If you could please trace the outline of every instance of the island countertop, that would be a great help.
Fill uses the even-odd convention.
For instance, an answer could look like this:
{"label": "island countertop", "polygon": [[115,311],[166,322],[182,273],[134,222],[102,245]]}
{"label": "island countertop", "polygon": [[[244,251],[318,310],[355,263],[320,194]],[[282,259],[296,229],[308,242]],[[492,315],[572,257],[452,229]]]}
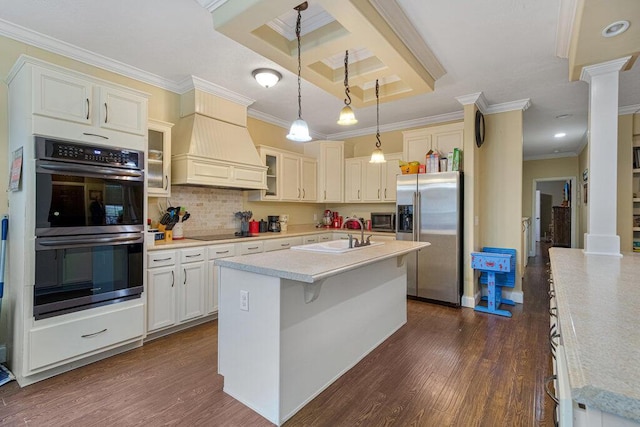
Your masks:
{"label": "island countertop", "polygon": [[322,279],[384,260],[390,258],[403,255],[430,246],[429,242],[385,241],[382,245],[366,247],[343,253],[326,253],[295,250],[291,249],[219,259],[215,260],[216,265],[260,274],[308,283],[313,283]]}
{"label": "island countertop", "polygon": [[565,348],[572,399],[578,402],[640,423],[640,330],[637,325],[640,314],[640,255],[626,252],[623,257],[584,254],[581,249],[550,248],[550,257],[556,294],[558,319],[561,330],[561,339]]}

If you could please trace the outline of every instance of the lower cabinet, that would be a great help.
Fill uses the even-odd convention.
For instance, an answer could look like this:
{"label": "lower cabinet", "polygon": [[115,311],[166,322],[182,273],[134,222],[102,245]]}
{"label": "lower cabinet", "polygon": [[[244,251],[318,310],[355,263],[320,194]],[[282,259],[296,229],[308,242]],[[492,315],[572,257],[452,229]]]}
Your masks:
{"label": "lower cabinet", "polygon": [[67,319],[61,323],[56,317],[37,322],[42,325],[29,330],[29,342],[30,346],[28,368],[29,372],[38,372],[107,350],[131,341],[142,338],[144,330],[144,307],[142,301],[138,299],[122,303],[98,308],[72,314],[72,319]]}
{"label": "lower cabinet", "polygon": [[206,249],[202,246],[174,251],[153,251],[148,254],[147,287],[148,294],[147,301],[147,331],[151,332],[168,327],[200,317],[205,314],[205,284],[206,274],[205,253]]}
{"label": "lower cabinet", "polygon": [[272,251],[283,250],[288,249],[293,246],[300,245],[303,243],[302,237],[296,237],[285,238],[275,239],[264,240],[264,251],[267,252]]}
{"label": "lower cabinet", "polygon": [[205,293],[206,297],[206,314],[211,314],[218,311],[218,295],[219,289],[218,285],[219,281],[219,270],[217,266],[215,266],[215,260],[218,259],[234,256],[236,255],[236,244],[223,244],[217,245],[209,246],[207,251],[208,255],[208,276]]}
{"label": "lower cabinet", "polygon": [[177,299],[179,304],[178,317],[179,322],[188,321],[205,315],[205,292],[206,272],[205,257],[206,247],[198,247],[180,250],[181,258],[181,280],[178,286],[178,292]]}
{"label": "lower cabinet", "polygon": [[148,253],[147,288],[147,331],[150,332],[167,327],[175,325],[177,320],[175,299],[176,289],[176,251],[154,251]]}

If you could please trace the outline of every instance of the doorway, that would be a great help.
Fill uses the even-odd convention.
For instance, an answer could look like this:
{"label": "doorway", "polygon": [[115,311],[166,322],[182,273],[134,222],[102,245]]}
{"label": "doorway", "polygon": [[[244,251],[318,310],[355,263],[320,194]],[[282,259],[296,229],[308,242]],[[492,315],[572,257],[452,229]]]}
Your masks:
{"label": "doorway", "polygon": [[570,211],[569,215],[570,219],[570,247],[576,247],[576,208],[577,204],[576,191],[576,177],[554,177],[550,178],[541,178],[533,180],[532,220],[532,226],[530,232],[530,239],[529,256],[536,256],[536,248],[538,243],[542,241],[548,241],[552,236],[554,226],[551,220],[553,207],[561,206],[565,205]]}

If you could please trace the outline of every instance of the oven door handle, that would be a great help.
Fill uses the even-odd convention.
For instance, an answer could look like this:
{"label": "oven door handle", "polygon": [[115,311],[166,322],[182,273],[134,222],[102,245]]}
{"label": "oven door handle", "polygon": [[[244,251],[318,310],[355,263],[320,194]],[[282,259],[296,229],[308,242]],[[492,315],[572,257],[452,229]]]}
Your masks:
{"label": "oven door handle", "polygon": [[71,239],[43,238],[39,238],[37,242],[40,246],[53,247],[59,246],[80,245],[93,245],[115,243],[119,244],[136,243],[141,243],[144,239],[140,234],[135,236],[124,236],[102,237],[92,237],[82,238],[82,237]]}
{"label": "oven door handle", "polygon": [[80,172],[85,173],[89,171],[93,174],[97,174],[108,175],[116,177],[142,177],[143,175],[141,171],[122,169],[115,169],[92,166],[89,168],[85,165],[66,164],[64,165],[41,163],[39,166],[43,169],[59,172],[72,172],[76,173]]}

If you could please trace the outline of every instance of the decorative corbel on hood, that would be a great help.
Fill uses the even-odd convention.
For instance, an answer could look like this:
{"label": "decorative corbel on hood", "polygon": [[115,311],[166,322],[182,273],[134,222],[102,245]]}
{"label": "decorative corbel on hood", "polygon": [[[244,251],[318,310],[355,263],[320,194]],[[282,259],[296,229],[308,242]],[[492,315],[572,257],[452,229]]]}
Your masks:
{"label": "decorative corbel on hood", "polygon": [[266,166],[264,166],[246,127],[246,106],[234,102],[194,88],[181,96],[181,118],[175,127],[172,148],[172,185],[193,185],[245,189],[266,189]]}

